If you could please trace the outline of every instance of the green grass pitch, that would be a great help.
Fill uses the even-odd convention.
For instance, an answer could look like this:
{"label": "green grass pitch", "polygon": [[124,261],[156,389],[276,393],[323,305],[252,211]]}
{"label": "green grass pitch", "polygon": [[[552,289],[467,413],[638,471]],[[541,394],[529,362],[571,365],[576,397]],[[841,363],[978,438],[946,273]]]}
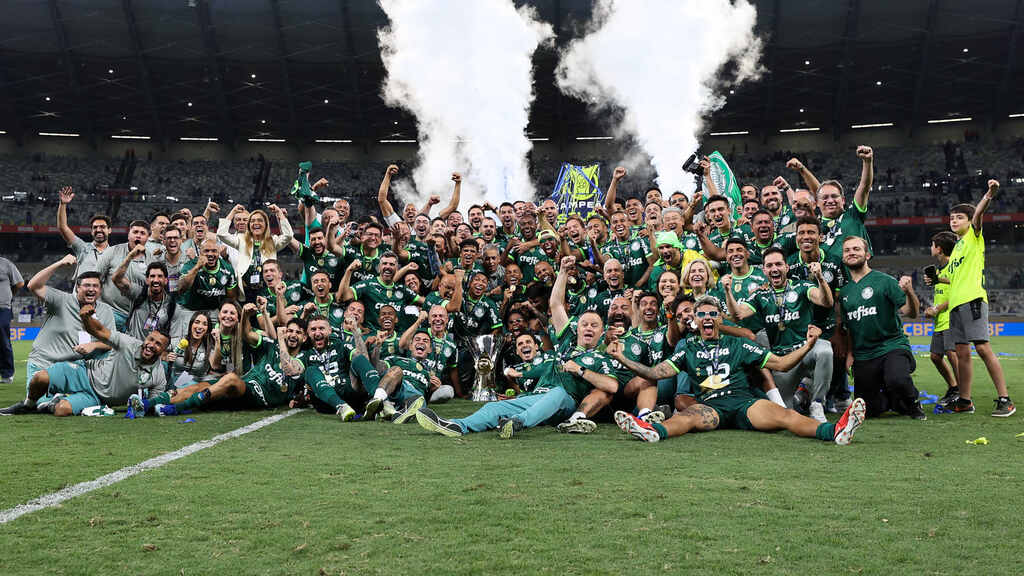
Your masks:
{"label": "green grass pitch", "polygon": [[[1024,531],[1019,505],[1024,467],[1024,412],[1008,419],[990,418],[994,389],[980,361],[975,360],[976,415],[932,415],[923,423],[896,416],[867,421],[852,446],[842,447],[789,435],[733,431],[698,434],[653,445],[634,441],[606,422],[592,436],[562,436],[550,428],[534,429],[506,442],[490,432],[453,440],[429,433],[412,424],[345,423],[307,411],[116,484],[0,525],[0,574],[678,574],[1020,574],[1018,554]],[[185,417],[157,419],[18,417],[0,419],[4,457],[0,466],[0,510],[259,420],[266,412],[196,413],[196,423],[179,423]],[[1012,395],[1024,402],[1024,338],[1002,337],[993,343],[997,351],[1013,354],[1002,359]],[[17,343],[18,383],[0,386],[0,405],[21,399],[28,343]],[[941,396],[945,388],[928,359],[918,352],[917,386]],[[475,409],[470,402],[456,402],[437,408],[443,416],[462,416]],[[965,443],[980,437],[990,440],[984,447]]]}

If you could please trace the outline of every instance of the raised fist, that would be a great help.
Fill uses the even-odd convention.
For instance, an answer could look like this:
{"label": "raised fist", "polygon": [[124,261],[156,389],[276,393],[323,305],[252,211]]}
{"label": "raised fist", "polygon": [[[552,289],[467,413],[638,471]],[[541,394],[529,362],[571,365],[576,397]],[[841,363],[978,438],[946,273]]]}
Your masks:
{"label": "raised fist", "polygon": [[73,266],[77,264],[77,258],[73,254],[69,254],[65,256],[60,260],[61,266],[69,267],[67,266]]}
{"label": "raised fist", "polygon": [[274,287],[275,294],[279,296],[283,296],[286,291],[286,286],[283,281],[279,281]]}
{"label": "raised fist", "polygon": [[80,308],[80,317],[83,319],[87,318],[93,315],[96,309],[95,305],[90,304],[86,304]]}
{"label": "raised fist", "polygon": [[453,172],[451,178],[452,181],[456,183],[456,184],[461,183],[462,179],[462,175],[461,174],[457,172]]}
{"label": "raised fist", "polygon": [[321,178],[311,185],[311,189],[314,191],[317,191],[328,186],[330,182],[325,178]]}
{"label": "raised fist", "polygon": [[820,277],[822,270],[820,262],[811,262],[808,266],[809,273],[815,277]]}
{"label": "raised fist", "polygon": [[898,282],[899,286],[904,292],[910,292],[913,288],[912,277],[905,275],[901,276]]}
{"label": "raised fist", "polygon": [[267,299],[262,296],[257,296],[256,303],[258,309],[262,311],[262,310],[266,310],[268,303]]}
{"label": "raised fist", "polygon": [[357,259],[350,263],[347,269],[353,271],[361,269],[362,265],[362,264],[361,260]]}
{"label": "raised fist", "polygon": [[871,147],[862,145],[857,147],[856,151],[856,155],[863,160],[871,161],[873,158],[873,151]]}
{"label": "raised fist", "polygon": [[214,213],[219,213],[220,208],[219,207],[217,203],[210,200],[207,205],[206,208],[209,212]]}
{"label": "raised fist", "polygon": [[394,164],[392,164],[387,167],[386,172],[388,176],[393,176],[397,174],[399,170],[398,166]]}
{"label": "raised fist", "polygon": [[813,343],[815,341],[820,337],[821,333],[821,329],[813,324],[808,326],[807,331],[806,337],[808,341]]}
{"label": "raised fist", "polygon": [[789,189],[790,187],[787,180],[781,176],[777,176],[773,181],[773,185],[781,191]]}
{"label": "raised fist", "polygon": [[722,287],[726,294],[730,293],[732,285],[732,279],[731,274],[726,274],[721,277],[719,281]]}
{"label": "raised fist", "polygon": [[794,171],[798,172],[803,170],[804,166],[800,160],[794,157],[790,159],[786,162],[786,167]]}
{"label": "raised fist", "polygon": [[988,191],[990,197],[995,197],[1001,184],[997,180],[991,179],[987,181]]}
{"label": "raised fist", "polygon": [[432,206],[437,204],[440,203],[440,197],[437,195],[430,195],[428,199],[428,204]]}
{"label": "raised fist", "polygon": [[568,272],[568,270],[575,266],[576,260],[575,256],[565,256],[561,258],[560,264],[561,270]]}
{"label": "raised fist", "polygon": [[619,166],[614,169],[612,177],[613,181],[618,181],[627,175],[627,170],[623,167]]}

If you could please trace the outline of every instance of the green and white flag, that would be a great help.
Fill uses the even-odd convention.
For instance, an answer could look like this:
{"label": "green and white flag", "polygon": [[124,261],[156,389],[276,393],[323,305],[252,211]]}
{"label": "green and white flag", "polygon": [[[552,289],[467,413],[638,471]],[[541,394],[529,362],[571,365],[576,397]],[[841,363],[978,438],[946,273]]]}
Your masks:
{"label": "green and white flag", "polygon": [[[725,196],[729,201],[732,207],[734,218],[738,218],[741,207],[741,194],[739,186],[734,176],[725,159],[720,152],[716,150],[708,156],[710,163],[710,176],[714,183],[719,195]],[[706,200],[710,194],[710,190],[705,182],[703,193]]]}

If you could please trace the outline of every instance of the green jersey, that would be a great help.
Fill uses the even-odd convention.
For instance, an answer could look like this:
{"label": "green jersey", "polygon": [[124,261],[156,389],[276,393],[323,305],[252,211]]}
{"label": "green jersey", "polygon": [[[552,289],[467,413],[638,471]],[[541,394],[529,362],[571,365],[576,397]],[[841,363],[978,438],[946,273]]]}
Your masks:
{"label": "green jersey", "polygon": [[668,326],[660,326],[654,329],[645,331],[637,327],[630,328],[621,338],[624,346],[623,353],[629,359],[651,367],[664,360],[668,351],[667,336]]}
{"label": "green jersey", "polygon": [[[417,264],[418,268],[414,273],[424,281],[429,283],[434,279],[434,274],[431,270],[431,256],[434,251],[432,247],[413,236],[404,248],[409,252],[409,262]],[[437,259],[436,254],[432,256]]]}
{"label": "green jersey", "polygon": [[376,345],[378,352],[378,357],[383,359],[400,354],[399,353],[399,340],[397,332],[392,332],[392,334],[383,338],[378,338]]}
{"label": "green jersey", "polygon": [[[934,291],[933,306],[937,308],[944,303],[948,305],[949,299],[949,291],[950,285],[943,283],[934,283],[933,286]],[[934,320],[934,331],[939,332],[949,329],[949,318],[951,307],[947,307],[945,310],[937,314]],[[950,264],[951,260],[938,272],[939,275],[948,277],[951,268]]]}
{"label": "green jersey", "polygon": [[554,261],[548,257],[538,245],[525,252],[512,254],[511,258],[520,268],[522,272],[524,282],[529,283],[535,281],[535,268],[538,263],[542,261],[548,261],[554,266]]}
{"label": "green jersey", "polygon": [[796,217],[792,210],[788,205],[784,205],[780,211],[779,216],[773,217],[776,233],[780,233],[788,226],[796,222]]}
{"label": "green jersey", "polygon": [[680,237],[680,240],[683,245],[685,250],[689,250],[698,252],[702,250],[700,242],[696,234],[692,233],[684,233],[684,235]]}
{"label": "green jersey", "polygon": [[851,280],[839,290],[839,301],[845,324],[851,335],[853,356],[857,361],[870,360],[880,357],[894,350],[903,349],[910,351],[909,341],[902,328],[899,311],[906,301],[906,296],[893,277],[878,271],[873,270],[858,281]]}
{"label": "green jersey", "polygon": [[671,270],[677,273],[678,278],[682,278],[682,261],[679,267],[672,267],[660,259],[652,268],[647,284],[647,290],[651,292],[657,292],[658,282],[662,274],[667,270]]}
{"label": "green jersey", "polygon": [[869,251],[871,247],[869,238],[865,223],[866,207],[862,208],[857,206],[855,202],[853,206],[847,209],[836,219],[821,218],[824,235],[820,244],[826,253],[841,260],[842,256],[842,244],[845,237],[850,236],[859,236],[867,242]]}
{"label": "green jersey", "polygon": [[474,301],[466,293],[463,298],[462,307],[456,317],[455,330],[462,337],[474,337],[490,333],[504,325],[499,312],[498,305],[492,300],[483,295],[480,300]]}
{"label": "green jersey", "polygon": [[816,286],[808,282],[789,280],[782,289],[768,288],[760,290],[741,305],[748,307],[761,317],[768,336],[772,352],[779,355],[785,354],[801,346],[806,339],[807,328],[811,323],[816,307],[809,297],[807,292]]}
{"label": "green jersey", "polygon": [[[218,259],[217,265],[211,269],[205,266],[196,274],[192,284],[188,290],[178,292],[179,304],[190,310],[197,311],[218,309],[229,291],[237,287],[235,271],[225,259]],[[182,268],[181,273],[183,277],[200,263],[197,257],[185,263]]]}
{"label": "green jersey", "polygon": [[751,388],[746,373],[749,367],[764,368],[771,354],[768,350],[746,339],[722,334],[717,340],[703,340],[699,338],[687,338],[684,343],[667,361],[678,371],[685,371],[689,377],[688,387],[680,393],[693,397],[701,403],[732,394],[749,394]]}
{"label": "green jersey", "polygon": [[351,393],[350,377],[349,372],[351,365],[351,358],[355,350],[353,336],[345,331],[340,337],[331,334],[323,350],[319,350],[314,347],[304,351],[302,359],[306,365],[320,369],[323,374],[328,385],[334,388],[340,396],[344,397],[346,393]]}
{"label": "green jersey", "polygon": [[964,235],[959,238],[951,254],[946,275],[950,280],[949,295],[949,308],[953,309],[960,305],[980,298],[988,303],[984,277],[985,259],[985,242],[984,237],[980,230],[976,234],[972,224]]}
{"label": "green jersey", "polygon": [[554,380],[578,403],[587,395],[592,388],[591,384],[577,374],[566,374],[562,368],[565,363],[571,361],[588,370],[602,374],[609,375],[616,375],[616,369],[612,360],[596,349],[585,349],[577,346],[575,331],[563,330],[562,337],[557,342],[553,369],[561,373],[565,378],[540,378],[535,392],[540,393],[550,387],[555,387],[550,382]]}
{"label": "green jersey", "polygon": [[246,394],[259,405],[266,408],[271,408],[284,405],[301,390],[304,384],[304,375],[286,376],[280,366],[280,355],[277,343],[269,338],[263,337],[260,342],[254,349],[254,355],[255,359],[252,366],[241,379],[246,382]]}
{"label": "green jersey", "polygon": [[317,301],[315,297],[311,297],[300,304],[304,306],[309,303],[313,303],[316,307],[315,314],[323,316],[327,319],[333,332],[337,333],[343,329],[345,308],[342,304],[335,301],[334,295],[330,295],[325,303]]}
{"label": "green jersey", "polygon": [[379,330],[379,309],[388,304],[398,310],[409,304],[419,303],[419,296],[403,285],[387,284],[383,283],[379,277],[372,277],[361,281],[351,287],[356,299],[360,301],[365,307],[364,324],[374,331]]}
{"label": "green jersey", "polygon": [[[819,261],[821,265],[822,274],[830,288],[834,297],[838,294],[838,290],[846,283],[847,279],[846,269],[840,260],[827,254],[819,248]],[[822,330],[821,339],[826,340],[833,336],[836,326],[836,320],[835,309],[815,306],[813,324]],[[790,279],[810,282],[816,285],[817,282],[810,273],[808,265],[804,260],[802,251],[788,257],[787,262],[790,268],[789,275]]]}
{"label": "green jersey", "polygon": [[616,298],[624,295],[625,291],[621,288],[617,289],[613,289],[609,287],[603,282],[599,282],[598,285],[587,288],[580,296],[572,309],[572,313],[577,316],[588,310],[592,310],[598,313],[602,319],[606,318],[612,301]]}
{"label": "green jersey", "polygon": [[358,259],[361,263],[361,268],[352,272],[352,284],[366,280],[372,280],[377,276],[379,263],[384,250],[378,248],[373,255],[367,255],[362,245],[357,248],[350,245],[346,245],[342,262],[343,271],[352,262]]}
{"label": "green jersey", "polygon": [[614,239],[601,246],[600,252],[619,261],[623,268],[624,284],[628,287],[633,287],[643,276],[648,265],[647,257],[650,253],[649,244],[647,238],[636,238],[622,243]]}
{"label": "green jersey", "polygon": [[306,245],[300,245],[298,256],[302,264],[302,270],[300,276],[300,283],[306,287],[310,287],[312,275],[321,271],[327,273],[332,285],[332,289],[336,289],[341,276],[339,269],[342,263],[342,259],[331,251],[325,249],[321,254],[314,253],[316,252]]}
{"label": "green jersey", "polygon": [[541,394],[558,387],[565,388],[567,392],[575,387],[572,375],[561,370],[561,362],[554,351],[539,351],[535,357],[529,362],[523,362],[512,367],[522,375],[517,380],[520,390],[527,394]]}
{"label": "green jersey", "polygon": [[422,362],[429,370],[440,378],[448,373],[457,367],[458,354],[453,334],[447,332],[439,337],[431,334],[431,352]]}
{"label": "green jersey", "polygon": [[411,357],[392,356],[384,360],[385,366],[389,368],[397,366],[402,369],[403,379],[403,383],[410,386],[418,391],[420,395],[425,395],[431,384],[430,379],[433,374],[424,364]]}

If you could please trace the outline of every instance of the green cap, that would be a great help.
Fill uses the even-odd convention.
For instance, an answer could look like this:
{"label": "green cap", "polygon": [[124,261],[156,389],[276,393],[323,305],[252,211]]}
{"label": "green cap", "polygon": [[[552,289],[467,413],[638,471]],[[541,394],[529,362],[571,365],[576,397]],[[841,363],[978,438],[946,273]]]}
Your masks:
{"label": "green cap", "polygon": [[684,250],[684,247],[676,234],[671,231],[665,231],[657,233],[657,242],[659,246],[666,245],[680,250],[680,251]]}

